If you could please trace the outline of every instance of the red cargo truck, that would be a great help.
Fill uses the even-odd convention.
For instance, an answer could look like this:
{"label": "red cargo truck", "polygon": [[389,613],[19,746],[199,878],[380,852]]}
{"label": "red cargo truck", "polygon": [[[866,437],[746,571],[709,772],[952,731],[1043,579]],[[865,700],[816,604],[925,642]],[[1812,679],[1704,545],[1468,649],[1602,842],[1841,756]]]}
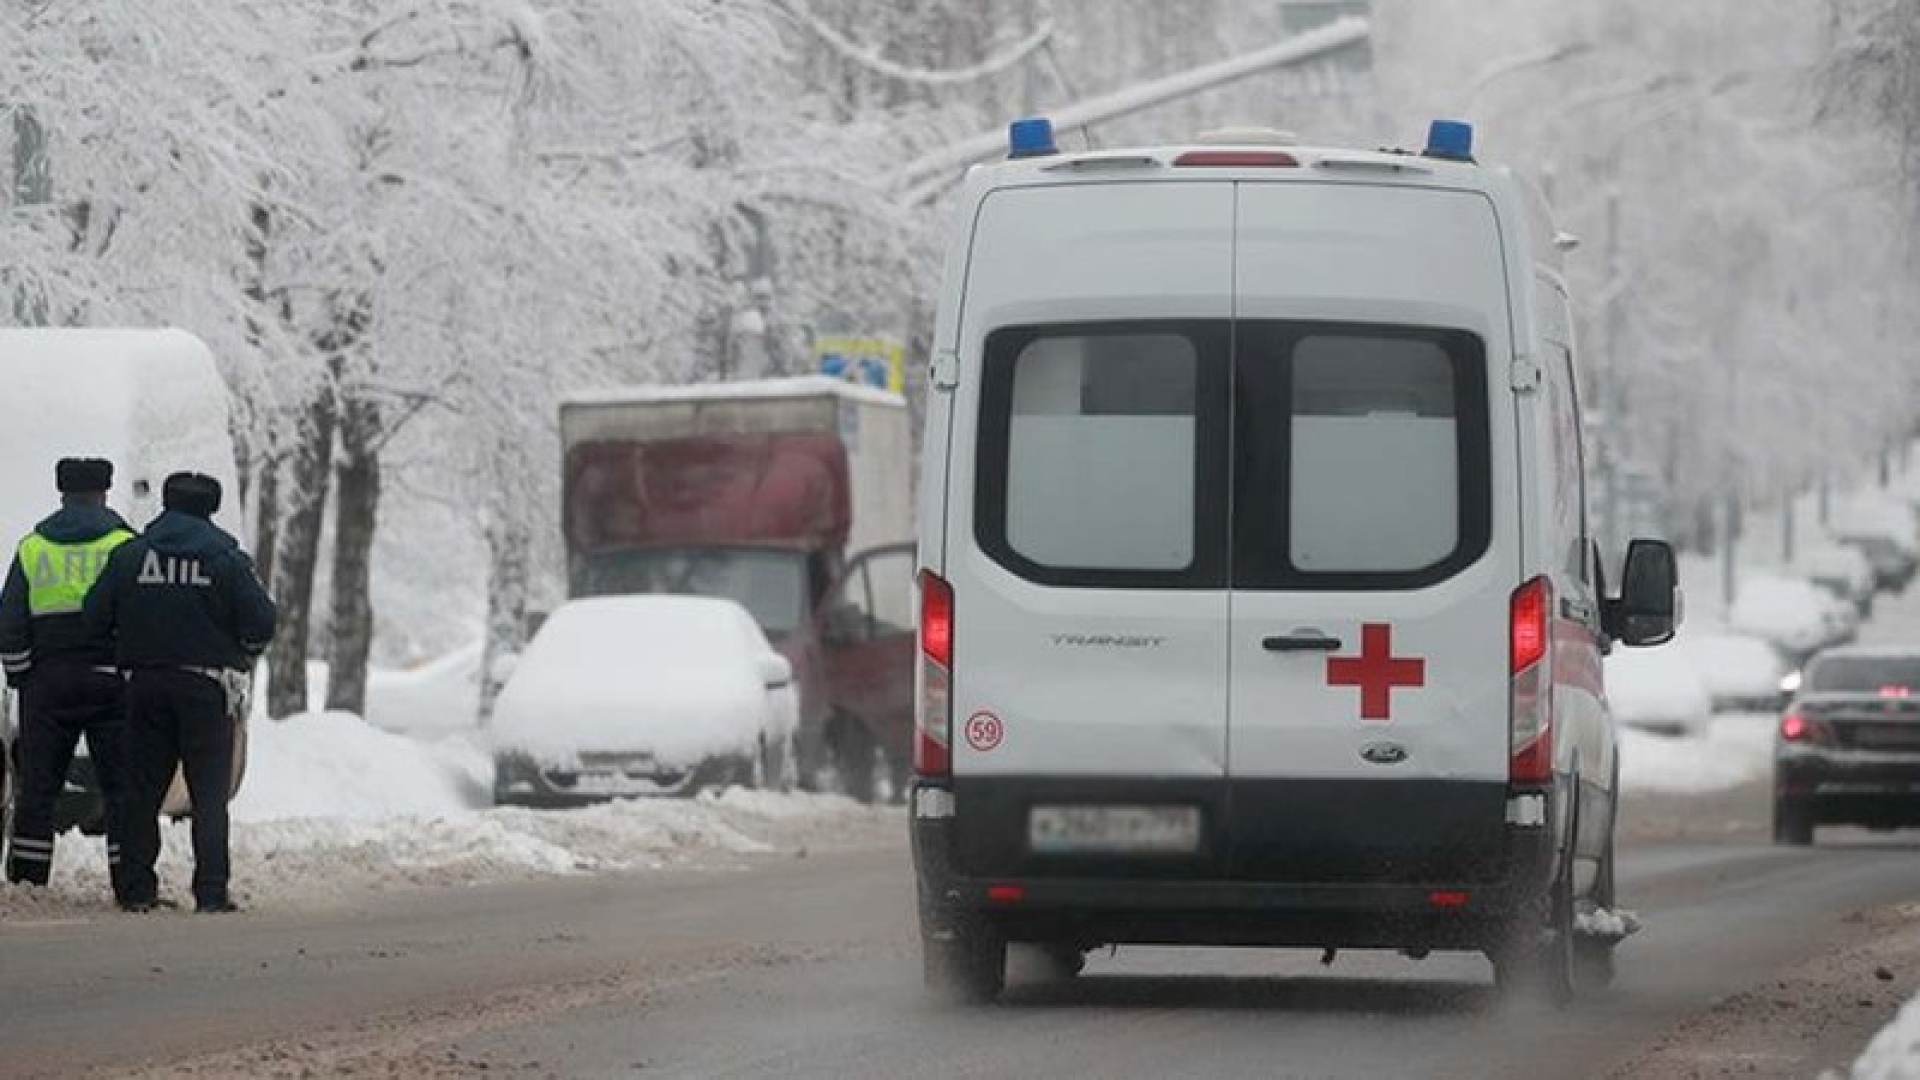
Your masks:
{"label": "red cargo truck", "polygon": [[632,593],[722,595],[743,605],[794,667],[801,698],[800,774],[816,790],[834,783],[862,800],[880,795],[883,776],[898,793],[910,763],[914,603],[910,435],[907,408],[900,397],[820,377],[668,388],[642,388],[577,395],[562,402],[563,522],[571,597]]}

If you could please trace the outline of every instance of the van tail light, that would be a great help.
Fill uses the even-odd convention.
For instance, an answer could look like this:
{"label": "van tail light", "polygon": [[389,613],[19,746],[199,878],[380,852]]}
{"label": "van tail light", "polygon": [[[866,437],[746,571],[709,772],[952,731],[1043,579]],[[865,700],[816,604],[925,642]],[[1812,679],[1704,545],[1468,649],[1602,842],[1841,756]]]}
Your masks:
{"label": "van tail light", "polygon": [[1551,620],[1552,588],[1548,578],[1538,577],[1522,585],[1512,594],[1510,614],[1510,782],[1517,785],[1539,785],[1551,782],[1553,769]]}
{"label": "van tail light", "polygon": [[954,601],[951,586],[932,571],[922,570],[919,579],[921,599],[920,624],[920,693],[917,706],[913,755],[915,774],[924,778],[944,778],[951,775],[951,694],[954,630]]}

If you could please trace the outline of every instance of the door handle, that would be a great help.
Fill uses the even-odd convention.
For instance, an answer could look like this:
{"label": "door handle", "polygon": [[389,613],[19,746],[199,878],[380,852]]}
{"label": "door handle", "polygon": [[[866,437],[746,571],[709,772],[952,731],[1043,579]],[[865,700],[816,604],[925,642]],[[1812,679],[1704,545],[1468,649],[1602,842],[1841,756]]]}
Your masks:
{"label": "door handle", "polygon": [[1343,645],[1340,640],[1316,631],[1297,631],[1293,634],[1267,637],[1262,640],[1263,649],[1274,652],[1323,651],[1330,652],[1339,650]]}

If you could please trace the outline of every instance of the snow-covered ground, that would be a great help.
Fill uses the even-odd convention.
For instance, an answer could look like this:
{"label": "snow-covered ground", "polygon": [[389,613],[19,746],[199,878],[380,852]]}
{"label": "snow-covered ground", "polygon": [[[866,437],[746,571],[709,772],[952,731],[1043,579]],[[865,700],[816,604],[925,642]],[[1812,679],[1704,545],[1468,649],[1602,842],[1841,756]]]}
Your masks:
{"label": "snow-covered ground", "polygon": [[[315,909],[398,887],[461,885],[570,874],[738,865],[747,856],[788,854],[886,842],[905,829],[898,810],[869,808],[842,797],[729,789],[695,798],[625,801],[569,812],[490,808],[490,758],[469,739],[452,737],[429,743],[381,731],[348,714],[334,712],[250,724],[249,774],[233,809],[233,887],[243,906],[266,910]],[[105,910],[110,904],[102,842],[74,832],[59,839],[53,884],[45,890],[0,885],[0,920],[69,916]],[[167,825],[161,870],[163,894],[185,901],[191,872],[189,825]]]}
{"label": "snow-covered ground", "polygon": [[1920,1080],[1920,997],[1908,1002],[1901,1011],[1870,1043],[1855,1063],[1851,1073],[1853,1080]]}
{"label": "snow-covered ground", "polygon": [[1714,715],[1707,723],[1703,734],[1675,737],[1628,728],[1621,729],[1621,786],[1626,790],[1675,794],[1714,792],[1734,788],[1765,776],[1771,767],[1774,717],[1770,714],[1731,713]]}

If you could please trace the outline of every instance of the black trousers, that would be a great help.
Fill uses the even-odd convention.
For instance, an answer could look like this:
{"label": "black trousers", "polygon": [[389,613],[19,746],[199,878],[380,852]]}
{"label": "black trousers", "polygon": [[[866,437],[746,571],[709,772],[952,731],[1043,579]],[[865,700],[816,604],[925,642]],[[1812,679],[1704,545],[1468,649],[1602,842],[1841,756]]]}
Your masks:
{"label": "black trousers", "polygon": [[128,680],[129,745],[138,786],[130,810],[123,852],[127,866],[127,899],[138,902],[157,898],[158,885],[155,867],[160,854],[159,813],[177,767],[183,770],[192,804],[191,827],[195,866],[192,887],[196,902],[204,904],[226,899],[229,876],[229,801],[235,736],[222,685],[203,675],[178,669],[136,669]]}
{"label": "black trousers", "polygon": [[47,884],[52,868],[56,806],[63,792],[79,739],[84,735],[102,799],[107,838],[109,872],[116,896],[124,897],[123,842],[131,780],[125,743],[126,723],[121,676],[80,663],[51,660],[38,663],[20,691],[21,726],[17,751],[20,774],[6,876],[10,881]]}

